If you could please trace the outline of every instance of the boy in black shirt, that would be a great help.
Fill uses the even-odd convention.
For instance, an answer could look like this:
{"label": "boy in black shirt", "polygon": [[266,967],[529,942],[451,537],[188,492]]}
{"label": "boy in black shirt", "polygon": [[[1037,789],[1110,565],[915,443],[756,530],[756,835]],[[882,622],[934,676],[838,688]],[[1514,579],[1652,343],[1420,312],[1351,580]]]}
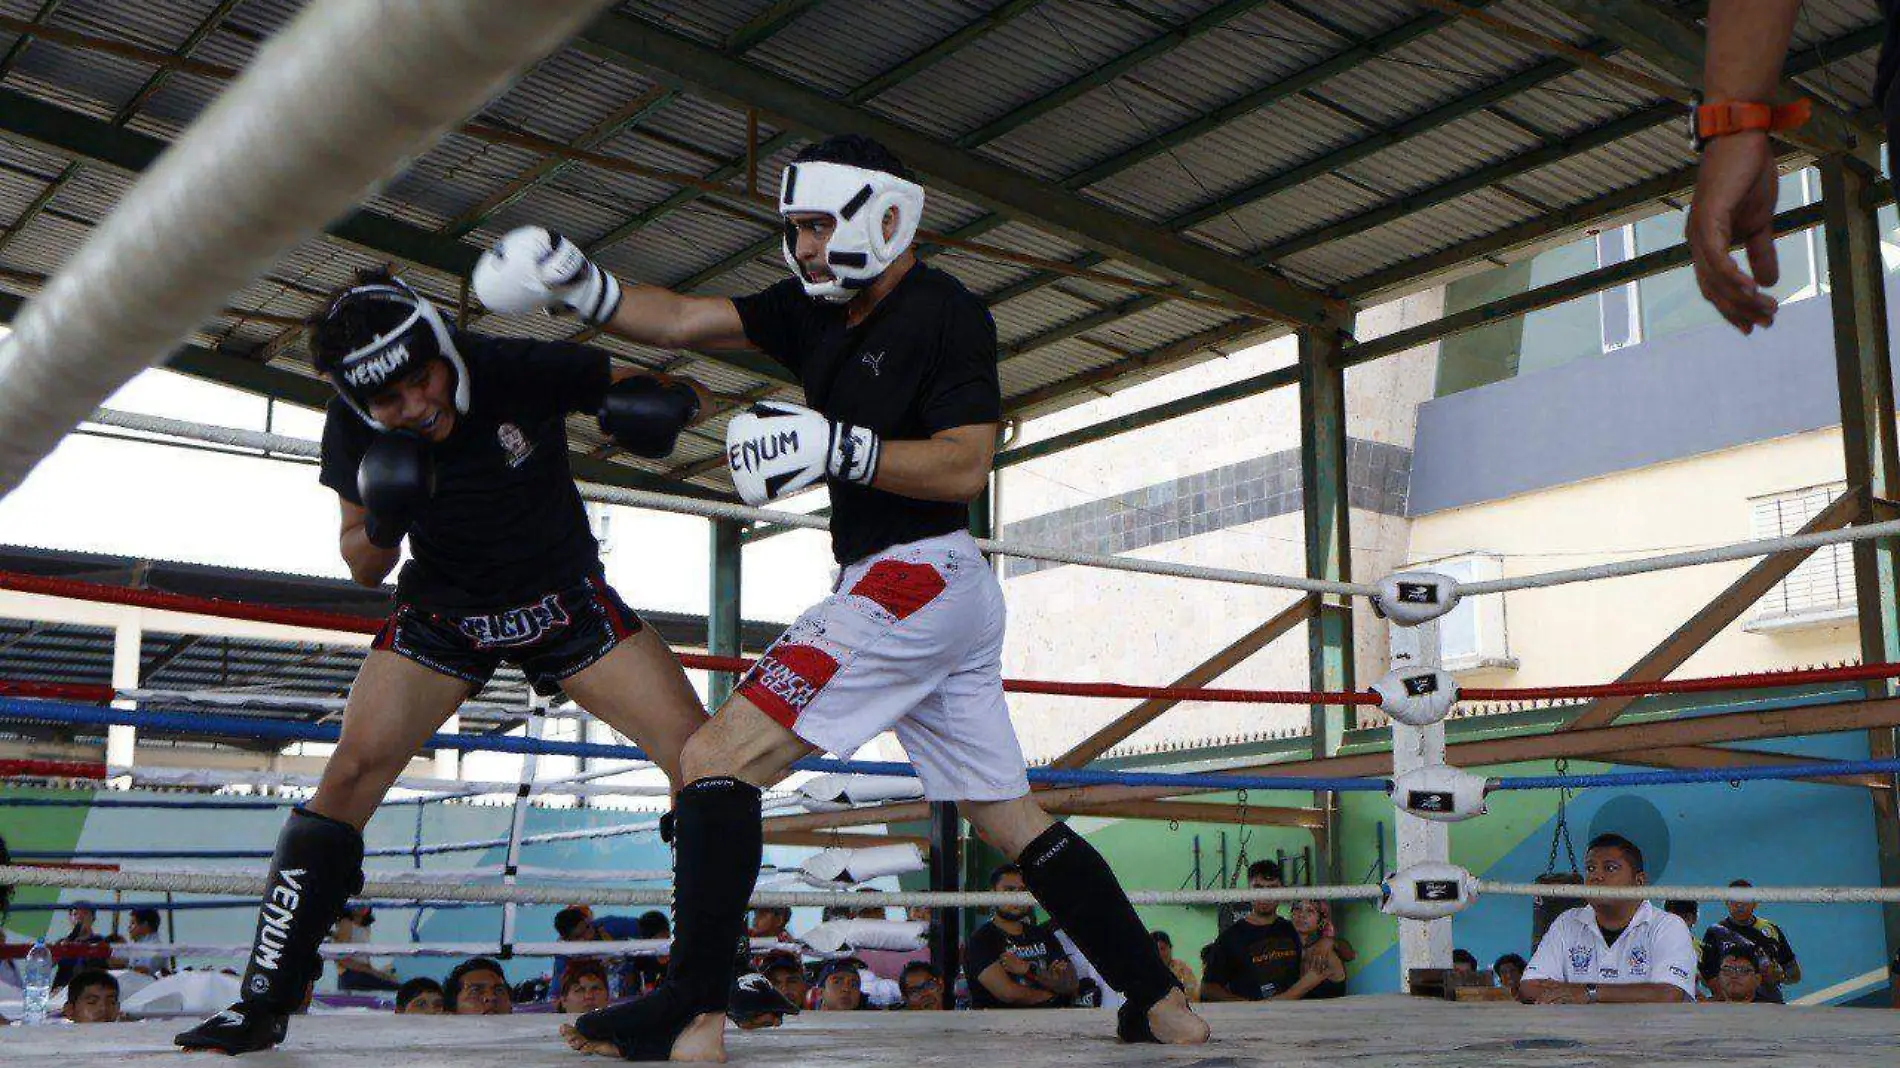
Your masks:
{"label": "boy in black shirt", "polygon": [[[688,383],[612,365],[607,352],[571,344],[485,337],[451,330],[428,301],[386,271],[369,271],[338,292],[311,325],[312,360],[338,391],[326,414],[320,478],[340,499],[340,552],[358,583],[377,587],[398,562],[405,538],[413,556],[398,578],[395,610],[379,632],[350,691],[340,739],[313,798],[291,812],[278,841],[239,1003],[176,1038],[179,1046],[238,1055],[282,1042],[288,1021],[321,968],[317,948],[362,882],[362,829],[410,758],[502,662],[517,664],[540,694],[562,690],[588,711],[639,742],[676,785],[683,745],[706,717],[675,656],[607,584],[568,461],[566,416],[589,411],[631,451],[661,457],[704,407],[705,392]],[[592,289],[584,317],[611,315],[619,288],[603,278]]]}
{"label": "boy in black shirt", "polygon": [[[1260,901],[1218,936],[1205,959],[1201,998],[1206,1002],[1267,1000],[1295,985],[1301,977],[1301,939],[1290,921],[1277,915],[1276,903]],[[1273,861],[1263,860],[1250,865],[1248,873],[1249,886],[1256,889],[1282,887],[1280,867]]]}
{"label": "boy in black shirt", "polygon": [[[967,940],[964,958],[965,975],[973,1009],[1060,1007],[1069,1005],[1077,990],[1077,975],[1058,941],[1048,929],[1034,922],[1032,906],[999,905],[994,908],[991,919],[974,930]],[[1021,893],[1027,888],[1020,868],[1012,863],[993,870],[989,886],[992,891]]]}
{"label": "boy in black shirt", "polygon": [[[630,287],[606,328],[638,342],[673,347],[760,349],[798,376],[810,407],[766,401],[733,418],[727,432],[729,466],[742,498],[756,505],[825,481],[831,492],[833,550],[843,570],[833,594],[799,618],[746,676],[732,697],[686,747],[676,815],[676,930],[669,981],[646,999],[583,1016],[567,1038],[575,1048],[639,1059],[723,1059],[722,1025],[732,962],[761,853],[760,789],[781,780],[795,761],[821,749],[847,755],[886,729],[896,730],[931,800],[955,800],[983,837],[1022,865],[1027,885],[1126,1001],[1117,1030],[1128,1041],[1201,1042],[1207,1037],[1103,858],[1081,838],[1049,818],[1031,797],[1000,680],[1004,609],[1000,586],[968,532],[968,502],[985,490],[1002,414],[994,323],[983,303],[952,277],[919,262],[909,247],[922,217],[923,193],[888,149],[862,137],[844,136],[807,148],[786,169],[779,195],[790,279],[748,298],[690,297],[649,286]],[[474,270],[474,291],[489,308],[512,313],[587,302],[586,289],[601,272],[568,240],[528,226],[505,236]]]}

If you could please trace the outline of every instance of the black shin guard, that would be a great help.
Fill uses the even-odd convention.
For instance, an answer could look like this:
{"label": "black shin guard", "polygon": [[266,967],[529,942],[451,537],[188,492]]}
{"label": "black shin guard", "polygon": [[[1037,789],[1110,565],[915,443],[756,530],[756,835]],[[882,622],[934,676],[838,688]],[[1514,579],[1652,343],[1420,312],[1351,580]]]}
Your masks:
{"label": "black shin guard", "polygon": [[238,1004],[175,1037],[180,1047],[237,1054],[268,1049],[284,1040],[288,1016],[299,1008],[309,984],[321,974],[320,946],[348,902],[363,887],[363,839],[353,826],[294,807],[277,842]]}
{"label": "black shin guard", "polygon": [[762,858],[761,790],[734,778],[720,777],[695,780],[680,791],[672,815],[675,874],[673,937],[667,981],[639,1000],[585,1013],[574,1024],[581,1035],[592,1040],[612,1042],[624,1059],[639,1061],[667,1060],[676,1037],[700,1014],[727,1011],[745,929],[745,914]]}
{"label": "black shin guard", "polygon": [[[1128,999],[1120,1026],[1125,1039],[1154,1041],[1146,1034],[1146,1011],[1179,985],[1163,963],[1148,931],[1133,908],[1106,861],[1087,841],[1059,822],[1035,838],[1021,853],[1020,864],[1027,887],[1110,986]],[[1131,1020],[1139,1025],[1131,1035]]]}
{"label": "black shin guard", "polygon": [[735,950],[744,936],[746,911],[762,859],[761,790],[733,777],[699,779],[680,790],[676,807],[675,846],[677,850],[673,939],[668,978],[677,987],[695,1012],[725,1012],[734,978]]}
{"label": "black shin guard", "polygon": [[317,950],[342,913],[348,900],[363,887],[363,838],[353,826],[297,807],[293,809],[277,841],[251,952],[241,987],[242,999],[287,1014],[300,1005],[309,982],[320,976],[322,964]]}

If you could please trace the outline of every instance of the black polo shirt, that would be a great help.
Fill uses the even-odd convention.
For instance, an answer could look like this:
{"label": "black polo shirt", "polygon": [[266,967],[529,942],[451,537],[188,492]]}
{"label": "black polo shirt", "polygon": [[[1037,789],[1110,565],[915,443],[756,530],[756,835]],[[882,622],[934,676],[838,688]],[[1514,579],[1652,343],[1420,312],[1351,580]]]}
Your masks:
{"label": "black polo shirt", "polygon": [[[922,440],[946,429],[1002,420],[995,325],[985,304],[950,275],[917,262],[857,327],[846,327],[846,307],[807,298],[795,277],[734,301],[750,342],[792,372],[804,387],[808,405],[832,419],[872,429],[887,441]],[[897,545],[968,528],[968,503],[924,501],[831,479],[832,537],[835,558],[842,566]]]}
{"label": "black polo shirt", "polygon": [[1301,977],[1302,955],[1299,935],[1289,920],[1276,916],[1265,924],[1256,924],[1243,915],[1216,938],[1207,957],[1203,982],[1217,983],[1242,1000],[1263,1000],[1291,988]]}
{"label": "black polo shirt", "polygon": [[[597,410],[610,380],[610,359],[604,351],[570,343],[496,338],[458,332],[455,343],[471,374],[470,412],[458,415],[449,438],[431,447],[436,467],[437,491],[409,534],[410,559],[399,573],[397,592],[400,600],[444,612],[490,610],[527,603],[600,572],[598,549],[571,473],[565,421],[568,413]],[[320,481],[344,499],[360,505],[356,469],[377,432],[338,397],[328,405],[321,451]]]}
{"label": "black polo shirt", "polygon": [[1014,1006],[997,999],[980,980],[981,973],[1000,960],[1006,951],[1013,949],[1016,956],[1042,967],[1068,959],[1059,942],[1046,926],[1026,924],[1021,934],[1011,935],[991,920],[978,927],[967,940],[964,957],[965,976],[973,1009],[1008,1008],[1065,1007],[1071,1002],[1058,996],[1038,1006]]}
{"label": "black polo shirt", "polygon": [[1785,971],[1795,965],[1797,957],[1784,932],[1775,924],[1755,916],[1753,924],[1742,924],[1729,917],[1708,928],[1704,937],[1699,970],[1704,981],[1712,986],[1716,980],[1723,956],[1736,949],[1745,950],[1753,955],[1764,974],[1757,997],[1759,1001],[1780,1003],[1785,1000],[1780,984],[1769,982],[1765,975],[1766,965],[1772,961]]}

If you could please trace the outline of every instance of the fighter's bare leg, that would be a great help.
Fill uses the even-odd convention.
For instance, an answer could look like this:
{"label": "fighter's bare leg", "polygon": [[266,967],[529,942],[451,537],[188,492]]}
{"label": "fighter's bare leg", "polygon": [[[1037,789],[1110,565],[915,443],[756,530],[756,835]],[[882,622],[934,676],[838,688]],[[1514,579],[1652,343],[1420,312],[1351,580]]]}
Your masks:
{"label": "fighter's bare leg", "polygon": [[685,781],[680,776],[680,757],[687,741],[709,719],[676,657],[652,627],[644,627],[622,641],[597,662],[561,681],[562,689],[585,710],[636,742],[665,773],[675,790]]}
{"label": "fighter's bare leg", "polygon": [[362,664],[346,704],[339,744],[326,764],[317,791],[305,807],[319,814],[362,829],[409,762],[474,689],[468,682],[436,672],[388,650],[372,650]]}
{"label": "fighter's bare leg", "polygon": [[[1023,861],[1026,851],[1057,824],[1040,806],[1032,793],[1008,800],[979,802],[965,801],[958,804],[959,811],[985,840],[1007,856],[1012,863]],[[1172,985],[1167,993],[1147,1009],[1147,1022],[1154,1039],[1166,1044],[1197,1044],[1206,1042],[1210,1034],[1208,1025],[1192,1011],[1183,991]],[[1070,936],[1082,941],[1089,932],[1078,932],[1072,920],[1068,925]],[[1109,875],[1104,888],[1120,892],[1119,886]],[[1153,945],[1144,937],[1139,943],[1144,951]],[[1095,960],[1092,952],[1091,959],[1100,968],[1106,962]],[[1051,901],[1044,900],[1044,905],[1054,911]]]}

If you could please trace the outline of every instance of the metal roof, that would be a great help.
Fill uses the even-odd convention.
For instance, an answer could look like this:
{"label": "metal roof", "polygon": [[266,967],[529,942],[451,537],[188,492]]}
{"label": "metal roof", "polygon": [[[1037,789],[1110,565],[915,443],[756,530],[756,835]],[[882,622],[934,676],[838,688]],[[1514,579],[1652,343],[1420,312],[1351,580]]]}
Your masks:
{"label": "metal roof", "polygon": [[[1259,300],[1368,303],[1559,243],[1589,226],[1662,210],[1689,188],[1694,160],[1678,133],[1678,107],[1564,46],[1668,82],[1671,57],[1629,36],[1698,27],[1707,0],[1654,0],[1642,8],[1564,0],[1204,0],[693,0],[625,1],[485,107],[477,122],[600,154],[616,165],[500,142],[478,131],[450,134],[369,199],[344,233],[307,242],[199,331],[187,370],[307,401],[313,396],[294,320],[357,267],[396,258],[430,296],[453,306],[475,250],[510,227],[532,220],[573,236],[624,277],[722,294],[762,287],[782,276],[770,213],[744,195],[749,154],[767,191],[784,160],[816,134],[850,128],[920,138],[911,161],[931,189],[925,227],[953,238],[1200,295],[1195,301],[1150,294],[968,249],[933,246],[937,262],[990,300],[999,326],[1006,405],[1013,416],[1039,415],[1288,329],[1260,312]],[[240,67],[302,5],[287,0],[0,0],[0,289],[29,296],[122,194],[135,170],[222,90],[226,67]],[[1870,131],[1868,89],[1881,18],[1875,0],[1805,3],[1790,70],[1828,111]],[[588,420],[572,421],[573,447],[606,463],[588,476],[725,493],[718,419],[661,463],[620,456]],[[759,357],[670,353],[604,338],[595,341],[630,363],[684,370],[734,399],[797,391]],[[551,337],[574,335],[571,323],[482,318],[476,328]],[[731,186],[716,196],[666,178],[667,171]],[[1539,36],[1505,33],[1489,17]]]}

